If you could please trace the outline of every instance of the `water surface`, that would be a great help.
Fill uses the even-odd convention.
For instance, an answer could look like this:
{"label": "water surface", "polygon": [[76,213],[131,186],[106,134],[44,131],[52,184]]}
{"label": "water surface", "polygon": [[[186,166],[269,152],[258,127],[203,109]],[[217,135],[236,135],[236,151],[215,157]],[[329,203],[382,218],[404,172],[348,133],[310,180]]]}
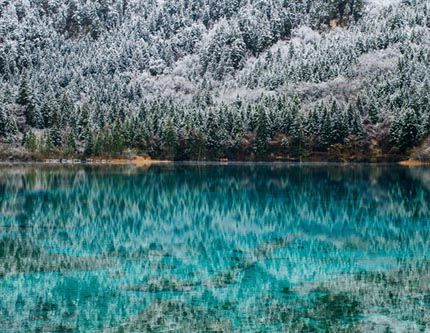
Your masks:
{"label": "water surface", "polygon": [[430,329],[430,169],[421,168],[411,169],[394,166],[284,165],[265,164],[261,165],[163,165],[142,169],[130,167],[64,167],[18,166],[0,168],[0,332],[166,332],[360,332],[379,331],[422,332]]}

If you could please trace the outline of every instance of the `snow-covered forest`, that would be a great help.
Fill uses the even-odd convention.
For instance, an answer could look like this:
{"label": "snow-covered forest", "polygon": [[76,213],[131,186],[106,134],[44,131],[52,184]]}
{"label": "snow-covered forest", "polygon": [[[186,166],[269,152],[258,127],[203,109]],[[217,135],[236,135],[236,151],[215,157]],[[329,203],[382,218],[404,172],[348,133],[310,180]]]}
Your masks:
{"label": "snow-covered forest", "polygon": [[0,147],[2,158],[10,155],[83,157],[140,154],[169,159],[293,159],[390,160],[413,154],[425,158],[430,132],[430,1],[424,0],[1,0],[0,6]]}

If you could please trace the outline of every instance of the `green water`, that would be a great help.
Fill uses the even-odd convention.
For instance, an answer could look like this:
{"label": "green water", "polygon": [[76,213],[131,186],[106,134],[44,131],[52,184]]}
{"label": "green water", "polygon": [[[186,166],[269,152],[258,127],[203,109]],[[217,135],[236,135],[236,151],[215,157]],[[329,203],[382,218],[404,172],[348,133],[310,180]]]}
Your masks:
{"label": "green water", "polygon": [[60,167],[24,166],[0,167],[0,332],[329,332],[424,332],[430,328],[430,169],[408,169],[395,166],[269,165],[161,165],[143,169],[128,167]]}

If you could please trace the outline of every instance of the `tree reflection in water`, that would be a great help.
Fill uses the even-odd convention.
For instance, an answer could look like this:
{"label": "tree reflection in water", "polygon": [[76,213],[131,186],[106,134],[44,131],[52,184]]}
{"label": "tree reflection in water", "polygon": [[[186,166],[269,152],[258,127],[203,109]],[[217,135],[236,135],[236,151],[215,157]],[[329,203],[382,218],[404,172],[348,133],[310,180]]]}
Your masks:
{"label": "tree reflection in water", "polygon": [[386,166],[290,165],[265,164],[261,165],[163,165],[143,170],[130,167],[1,167],[0,176],[0,331],[94,331],[121,332],[152,331],[319,331],[381,331],[395,329],[414,331],[429,329],[430,315],[430,170]]}

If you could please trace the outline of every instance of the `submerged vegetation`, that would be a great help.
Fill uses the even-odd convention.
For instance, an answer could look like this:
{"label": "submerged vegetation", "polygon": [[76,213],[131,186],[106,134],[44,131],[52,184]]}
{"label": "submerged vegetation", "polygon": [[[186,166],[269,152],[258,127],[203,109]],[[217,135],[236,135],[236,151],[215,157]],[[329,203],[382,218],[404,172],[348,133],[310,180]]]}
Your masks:
{"label": "submerged vegetation", "polygon": [[231,332],[280,331],[299,332],[308,331],[359,332],[401,330],[412,332],[428,331],[430,319],[430,240],[429,227],[430,175],[428,169],[385,166],[324,166],[252,165],[230,166],[172,165],[153,165],[144,171],[133,167],[29,167],[0,168],[0,295],[0,331],[94,331],[117,332],[150,331],[216,331]]}
{"label": "submerged vegetation", "polygon": [[184,0],[152,1],[70,0],[64,1],[4,1],[0,6],[0,158],[23,158],[146,155],[156,158],[183,160],[219,159],[254,160],[288,159],[377,161],[398,159],[411,155],[411,148],[418,147],[413,155],[420,159],[429,159],[428,137],[430,133],[429,3],[423,0],[351,1],[232,1]]}

